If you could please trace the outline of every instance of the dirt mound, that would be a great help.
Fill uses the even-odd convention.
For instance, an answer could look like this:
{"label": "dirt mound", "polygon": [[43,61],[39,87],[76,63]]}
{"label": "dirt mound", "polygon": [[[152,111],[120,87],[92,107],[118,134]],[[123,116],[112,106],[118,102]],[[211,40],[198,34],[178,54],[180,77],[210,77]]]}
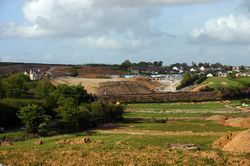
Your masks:
{"label": "dirt mound", "polygon": [[57,141],[57,144],[65,144],[72,145],[87,144],[94,144],[98,145],[103,144],[103,141],[102,140],[98,140],[94,141],[87,137],[83,138],[81,138],[73,139],[65,138],[61,140]]}
{"label": "dirt mound", "polygon": [[224,125],[236,127],[250,128],[250,117],[236,117],[238,118],[233,118],[226,120],[225,119]]}
{"label": "dirt mound", "polygon": [[82,144],[90,143],[94,142],[89,139],[91,138],[84,138],[74,139],[70,139],[64,138],[66,139],[63,139],[57,142],[59,144],[71,144],[69,145]]}
{"label": "dirt mound", "polygon": [[224,135],[214,142],[212,146],[214,148],[222,149],[225,145],[233,139],[238,133],[230,133],[232,132],[229,133],[225,135]]}
{"label": "dirt mound", "polygon": [[5,146],[12,146],[13,144],[14,143],[10,142],[2,141],[4,142],[0,142],[0,145]]}
{"label": "dirt mound", "polygon": [[99,92],[97,93],[103,95],[107,94],[109,95],[112,94],[141,94],[152,93],[153,91],[151,89],[144,85],[139,83],[140,82],[130,81],[121,81],[117,82],[107,82],[101,83],[99,87]]}
{"label": "dirt mound", "polygon": [[250,153],[250,129],[248,130],[246,130],[242,132],[237,135],[222,148],[223,151],[235,152],[246,153]]}
{"label": "dirt mound", "polygon": [[206,120],[218,122],[223,122],[228,119],[227,118],[227,117],[223,115],[212,115],[212,116],[206,119]]}

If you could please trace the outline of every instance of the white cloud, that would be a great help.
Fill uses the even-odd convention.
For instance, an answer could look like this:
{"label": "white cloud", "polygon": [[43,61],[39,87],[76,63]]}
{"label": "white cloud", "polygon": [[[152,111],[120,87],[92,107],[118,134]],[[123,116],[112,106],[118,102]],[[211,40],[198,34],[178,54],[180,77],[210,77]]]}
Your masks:
{"label": "white cloud", "polygon": [[[152,40],[152,42],[167,36],[165,33],[155,29],[150,25],[149,21],[161,14],[159,7],[162,7],[172,5],[182,5],[191,4],[212,2],[217,0],[134,0],[25,0],[22,10],[26,23],[22,25],[11,23],[0,27],[0,37],[18,37],[29,38],[52,37],[72,37],[83,40],[98,47],[115,49],[119,49],[123,47],[123,45],[129,46],[132,48],[147,44]],[[133,34],[133,39],[130,38],[129,34]],[[113,34],[119,35],[114,37]]]}
{"label": "white cloud", "polygon": [[12,22],[13,23],[8,23],[7,25],[0,27],[0,33],[2,37],[28,37],[26,38],[33,37],[41,37],[48,36],[53,33],[52,32],[48,30],[43,29],[37,24],[35,24],[31,26],[26,26],[18,25]]}
{"label": "white cloud", "polygon": [[121,47],[121,46],[119,42],[113,39],[102,36],[103,37],[89,37],[83,38],[79,40],[81,44],[82,44],[89,47],[93,48],[108,49],[115,49],[113,50],[120,49]]}
{"label": "white cloud", "polygon": [[195,28],[190,34],[191,40],[195,42],[199,42],[218,43],[250,43],[250,18],[246,16],[242,15],[237,16],[231,15],[226,17],[221,17],[214,19],[208,20],[203,27],[199,28]]}
{"label": "white cloud", "polygon": [[117,6],[130,7],[134,7],[151,6],[158,6],[181,5],[194,4],[203,3],[214,2],[218,0],[100,0],[102,1],[96,0],[96,3],[99,4],[106,6]]}

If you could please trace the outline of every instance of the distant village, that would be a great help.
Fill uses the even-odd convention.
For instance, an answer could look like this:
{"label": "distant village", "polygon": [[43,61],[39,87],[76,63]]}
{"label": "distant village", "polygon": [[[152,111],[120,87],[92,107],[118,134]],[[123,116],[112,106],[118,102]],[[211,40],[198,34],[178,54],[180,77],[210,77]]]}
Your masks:
{"label": "distant village", "polygon": [[[157,61],[152,63],[150,62],[131,63],[130,61],[126,60],[120,65],[118,69],[126,71],[127,74],[121,75],[105,75],[105,78],[125,78],[144,77],[150,79],[170,79],[172,78],[177,79],[181,79],[184,73],[188,73],[196,75],[204,75],[209,78],[214,77],[226,77],[230,76],[239,77],[250,77],[250,67],[244,66],[231,66],[223,65],[218,63],[214,64],[206,63],[201,63],[197,64],[193,63],[190,67],[185,63],[179,63],[173,64],[169,66],[163,66],[161,61],[157,62]],[[49,78],[53,77],[53,73],[49,72],[41,72],[40,69],[30,69],[30,71],[24,71],[24,75],[28,75],[31,80],[39,80],[45,77],[49,77]],[[68,71],[64,76],[72,76]]]}

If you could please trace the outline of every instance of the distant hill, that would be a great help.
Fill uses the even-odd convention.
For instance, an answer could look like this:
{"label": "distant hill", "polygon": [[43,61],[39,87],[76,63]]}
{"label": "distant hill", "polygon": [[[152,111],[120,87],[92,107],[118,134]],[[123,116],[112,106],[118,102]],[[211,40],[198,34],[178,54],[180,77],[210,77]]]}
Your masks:
{"label": "distant hill", "polygon": [[54,64],[48,64],[28,63],[13,63],[1,62],[0,65],[0,75],[6,75],[17,72],[23,72],[27,71],[27,72],[32,69],[34,70],[40,69],[41,72],[47,72],[51,74],[56,77],[59,76],[66,76],[68,71],[71,67],[76,67],[78,71],[79,75],[79,77],[84,77],[93,78],[102,77],[105,75],[121,75],[126,74],[126,72],[119,70],[119,67],[112,65],[85,65],[74,65]]}

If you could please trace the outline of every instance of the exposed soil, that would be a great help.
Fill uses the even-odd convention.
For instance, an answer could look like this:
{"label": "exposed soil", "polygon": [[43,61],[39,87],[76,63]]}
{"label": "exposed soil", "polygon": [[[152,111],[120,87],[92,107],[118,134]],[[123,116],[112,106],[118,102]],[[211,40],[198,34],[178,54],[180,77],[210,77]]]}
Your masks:
{"label": "exposed soil", "polygon": [[212,115],[212,116],[206,119],[207,120],[213,121],[217,122],[224,123],[225,120],[227,120],[227,117],[223,115]]}
{"label": "exposed soil", "polygon": [[250,153],[250,130],[246,130],[233,137],[232,140],[227,143],[222,149],[224,151],[235,152],[246,153]]}
{"label": "exposed soil", "polygon": [[212,82],[205,84],[200,84],[193,87],[190,91],[191,92],[198,92],[202,89],[214,83]]}
{"label": "exposed soil", "polygon": [[109,94],[107,95],[114,94],[139,94],[152,93],[153,91],[139,82],[131,81],[121,81],[117,82],[109,82],[101,83],[98,90],[98,94],[104,95]]}
{"label": "exposed soil", "polygon": [[214,148],[221,149],[228,143],[238,134],[240,133],[238,132],[233,132],[235,133],[230,132],[222,136],[217,140],[213,143],[212,147]]}
{"label": "exposed soil", "polygon": [[250,117],[238,117],[236,118],[231,118],[224,121],[224,125],[235,127],[250,128]]}
{"label": "exposed soil", "polygon": [[90,93],[98,95],[111,94],[139,94],[152,93],[154,89],[159,86],[158,82],[140,78],[126,79],[121,78],[105,79],[82,78],[80,78],[64,77],[60,77],[52,80],[50,81],[56,86],[60,84],[75,85],[81,85]]}

